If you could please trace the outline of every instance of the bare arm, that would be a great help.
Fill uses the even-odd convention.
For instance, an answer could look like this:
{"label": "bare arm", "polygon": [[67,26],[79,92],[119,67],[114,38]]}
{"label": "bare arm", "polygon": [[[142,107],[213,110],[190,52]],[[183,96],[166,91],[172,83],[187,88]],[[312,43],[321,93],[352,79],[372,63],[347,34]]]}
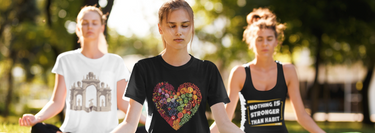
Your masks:
{"label": "bare arm", "polygon": [[19,118],[19,125],[22,126],[32,126],[39,122],[41,122],[54,116],[60,112],[61,112],[63,108],[65,103],[66,93],[66,87],[64,78],[62,75],[56,74],[55,81],[55,85],[52,97],[48,103],[43,107],[41,111],[38,112],[35,116],[31,114],[24,114],[22,118]]}
{"label": "bare arm", "polygon": [[286,81],[288,88],[289,96],[293,107],[297,117],[297,121],[307,130],[310,132],[315,133],[324,133],[324,132],[314,121],[307,113],[305,110],[300,94],[298,77],[295,69],[293,65],[289,64],[284,64],[283,67],[285,74]]}
{"label": "bare arm", "polygon": [[237,126],[230,121],[228,117],[225,117],[226,112],[224,107],[224,103],[219,103],[212,105],[211,108],[212,113],[217,125],[218,129],[220,132],[221,133],[244,133],[244,132],[240,130]]}
{"label": "bare arm", "polygon": [[[235,111],[238,101],[239,95],[238,97],[238,93],[242,88],[246,77],[245,70],[242,66],[238,66],[233,68],[230,74],[228,84],[229,84],[228,93],[231,102],[227,104],[226,105],[225,109],[228,117],[230,121],[231,120],[233,119],[233,115]],[[211,129],[211,133],[219,133],[219,128],[218,130],[217,125],[215,121],[211,126],[210,129]]]}
{"label": "bare arm", "polygon": [[118,125],[111,133],[133,133],[135,132],[138,125],[138,122],[140,118],[141,114],[141,112],[143,105],[132,99],[130,99],[130,103],[129,106],[130,106],[127,113],[126,112],[126,116],[123,122]]}
{"label": "bare arm", "polygon": [[[129,103],[128,101],[122,99],[123,95],[124,94],[127,83],[125,80],[126,79],[123,79],[117,82],[117,107],[122,111],[125,113],[127,112]],[[146,117],[143,115],[141,115],[141,117],[139,121],[140,123],[145,124],[146,120]]]}

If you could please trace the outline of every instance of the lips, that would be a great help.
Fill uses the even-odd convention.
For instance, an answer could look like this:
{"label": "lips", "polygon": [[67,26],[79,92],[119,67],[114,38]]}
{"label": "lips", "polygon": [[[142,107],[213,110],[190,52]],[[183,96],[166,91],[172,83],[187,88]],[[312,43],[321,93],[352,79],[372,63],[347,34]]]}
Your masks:
{"label": "lips", "polygon": [[184,41],[184,39],[174,39],[175,42],[180,42]]}

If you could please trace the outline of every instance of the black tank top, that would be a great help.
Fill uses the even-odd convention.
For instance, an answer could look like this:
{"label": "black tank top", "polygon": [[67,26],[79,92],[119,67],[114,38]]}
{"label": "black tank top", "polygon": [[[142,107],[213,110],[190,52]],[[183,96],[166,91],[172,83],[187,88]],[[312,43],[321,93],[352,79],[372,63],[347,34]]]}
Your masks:
{"label": "black tank top", "polygon": [[256,90],[253,84],[249,64],[244,64],[245,69],[246,73],[246,79],[244,85],[242,89],[239,93],[241,106],[241,129],[247,133],[288,133],[287,129],[284,122],[284,115],[285,99],[288,91],[284,76],[282,64],[276,61],[277,67],[277,82],[275,86],[271,90],[265,91],[260,91]]}

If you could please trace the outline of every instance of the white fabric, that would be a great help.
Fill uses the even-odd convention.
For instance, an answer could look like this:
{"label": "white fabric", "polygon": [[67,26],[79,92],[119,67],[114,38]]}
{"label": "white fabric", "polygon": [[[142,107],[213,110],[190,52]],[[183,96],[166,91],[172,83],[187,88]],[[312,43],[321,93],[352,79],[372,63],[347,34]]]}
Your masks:
{"label": "white fabric", "polygon": [[64,76],[67,91],[66,96],[66,114],[64,122],[60,128],[63,132],[82,133],[107,133],[114,129],[118,125],[117,110],[117,81],[124,79],[128,81],[130,74],[125,65],[121,57],[117,55],[108,53],[97,59],[91,59],[86,57],[81,53],[81,49],[65,52],[59,55],[51,72]]}

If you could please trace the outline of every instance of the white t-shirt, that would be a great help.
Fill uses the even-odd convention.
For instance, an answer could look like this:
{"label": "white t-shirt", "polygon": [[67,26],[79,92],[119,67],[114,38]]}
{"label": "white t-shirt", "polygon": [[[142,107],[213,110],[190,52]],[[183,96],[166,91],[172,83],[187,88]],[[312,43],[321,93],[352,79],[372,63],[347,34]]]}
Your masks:
{"label": "white t-shirt", "polygon": [[128,81],[130,74],[125,65],[121,57],[115,54],[108,53],[97,59],[91,59],[86,57],[81,53],[81,49],[65,52],[59,55],[51,72],[64,76],[67,91],[66,96],[66,114],[64,122],[60,128],[63,132],[82,133],[107,133],[114,129],[118,125],[117,110],[117,81],[124,79]]}

